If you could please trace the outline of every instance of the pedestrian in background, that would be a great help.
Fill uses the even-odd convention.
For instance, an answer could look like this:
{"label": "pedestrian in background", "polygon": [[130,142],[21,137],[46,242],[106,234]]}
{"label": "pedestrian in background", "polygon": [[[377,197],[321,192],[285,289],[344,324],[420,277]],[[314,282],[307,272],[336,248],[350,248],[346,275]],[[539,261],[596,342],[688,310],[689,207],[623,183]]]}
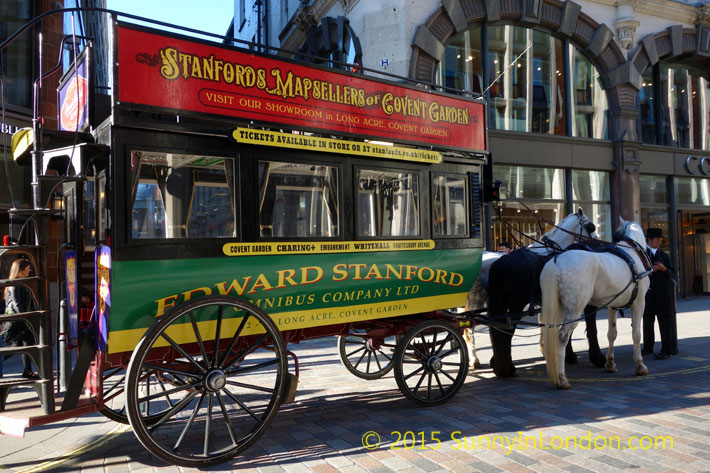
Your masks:
{"label": "pedestrian in background", "polygon": [[646,296],[646,303],[643,318],[643,346],[642,355],[652,354],[655,341],[655,322],[657,318],[661,339],[661,350],[653,356],[658,359],[662,360],[670,357],[673,352],[672,327],[672,315],[674,311],[673,296],[676,272],[670,265],[670,257],[660,247],[663,235],[661,228],[648,228],[646,234],[647,250],[652,266],[652,272],[650,276],[650,286]]}
{"label": "pedestrian in background", "polygon": [[511,250],[511,245],[508,241],[504,241],[502,242],[501,242],[498,248],[498,252],[505,254],[509,253]]}
{"label": "pedestrian in background", "polygon": [[[30,346],[35,344],[34,336],[29,327],[23,320],[13,320],[8,322],[3,323],[2,335],[5,346]],[[30,292],[23,286],[18,285],[16,286],[9,286],[5,288],[4,294],[6,305],[5,313],[10,314],[16,314],[33,310],[32,298]],[[31,272],[31,266],[29,261],[24,259],[18,258],[13,263],[11,267],[9,279],[28,278]],[[31,358],[26,354],[22,354],[23,366],[22,378],[37,378],[38,374],[32,371],[32,367]]]}

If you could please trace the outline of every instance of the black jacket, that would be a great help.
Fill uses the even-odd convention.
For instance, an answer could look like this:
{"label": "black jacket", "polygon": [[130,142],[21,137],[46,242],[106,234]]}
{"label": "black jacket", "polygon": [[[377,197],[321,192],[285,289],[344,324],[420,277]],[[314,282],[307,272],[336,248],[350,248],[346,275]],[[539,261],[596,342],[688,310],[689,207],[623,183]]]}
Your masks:
{"label": "black jacket", "polygon": [[676,273],[671,264],[669,255],[659,248],[654,255],[649,254],[652,264],[659,261],[667,268],[667,272],[657,271],[650,274],[650,287],[646,295],[646,306],[656,312],[662,312],[669,313],[672,309],[672,293],[676,280]]}
{"label": "black jacket", "polygon": [[[2,323],[2,335],[5,346],[34,345],[34,337],[28,325],[23,320],[15,320]],[[25,312],[32,310],[31,296],[29,292],[25,287],[19,286],[10,286],[6,299],[6,314]]]}

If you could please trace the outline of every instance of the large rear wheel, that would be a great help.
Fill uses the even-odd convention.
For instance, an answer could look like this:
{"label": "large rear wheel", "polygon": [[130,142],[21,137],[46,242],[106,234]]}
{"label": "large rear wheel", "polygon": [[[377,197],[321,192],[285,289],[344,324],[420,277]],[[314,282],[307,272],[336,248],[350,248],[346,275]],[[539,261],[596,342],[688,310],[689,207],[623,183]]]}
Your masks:
{"label": "large rear wheel", "polygon": [[[126,383],[126,403],[128,418],[139,440],[150,452],[169,463],[189,467],[200,467],[222,462],[239,454],[255,441],[270,422],[283,398],[288,364],[284,340],[278,329],[268,315],[250,303],[224,296],[207,296],[181,305],[169,311],[150,327],[136,348],[129,365]],[[151,378],[161,379],[158,389],[148,392],[143,385]]]}

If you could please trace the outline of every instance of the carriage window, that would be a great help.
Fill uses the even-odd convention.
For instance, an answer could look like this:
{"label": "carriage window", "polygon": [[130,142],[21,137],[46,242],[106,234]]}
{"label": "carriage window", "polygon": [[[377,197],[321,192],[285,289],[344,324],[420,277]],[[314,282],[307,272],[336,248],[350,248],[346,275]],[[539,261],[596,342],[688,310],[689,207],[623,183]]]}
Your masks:
{"label": "carriage window", "polygon": [[466,176],[462,175],[440,175],[432,177],[433,237],[463,237],[467,236],[466,213]]}
{"label": "carriage window", "polygon": [[133,200],[131,220],[132,237],[140,239],[207,238],[230,237],[236,236],[233,181],[234,160],[227,158],[138,151],[133,153],[131,162],[133,174],[132,188]]}
{"label": "carriage window", "polygon": [[331,166],[259,161],[259,214],[260,236],[265,237],[291,238],[298,237],[339,237],[339,205],[338,168]]}
{"label": "carriage window", "polygon": [[420,235],[419,194],[419,180],[417,174],[374,170],[359,170],[357,174],[358,190],[358,235],[373,237],[404,236],[416,236]]}

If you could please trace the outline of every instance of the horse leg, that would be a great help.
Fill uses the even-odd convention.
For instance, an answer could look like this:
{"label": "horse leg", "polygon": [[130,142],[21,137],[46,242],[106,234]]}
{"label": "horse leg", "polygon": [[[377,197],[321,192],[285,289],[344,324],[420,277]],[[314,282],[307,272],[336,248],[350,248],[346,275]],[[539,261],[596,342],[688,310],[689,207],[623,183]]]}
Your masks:
{"label": "horse leg", "polygon": [[645,303],[639,308],[635,303],[632,307],[632,338],[634,347],[633,350],[633,357],[635,365],[635,371],[637,375],[643,376],[648,374],[648,370],[643,361],[643,359],[640,346],[642,334],[642,321]]}
{"label": "horse leg", "polygon": [[586,332],[589,348],[589,358],[593,365],[602,368],[605,364],[605,357],[601,351],[598,341],[598,335],[596,321],[596,314],[597,308],[593,306],[589,305],[585,308],[585,316]]}
{"label": "horse leg", "polygon": [[578,364],[578,357],[574,351],[572,345],[572,338],[571,335],[568,342],[566,345],[565,356],[565,360],[566,364]]}
{"label": "horse leg", "polygon": [[510,377],[515,375],[515,368],[512,364],[511,355],[511,343],[512,335],[509,328],[501,327],[491,327],[489,331],[493,353],[490,363],[492,369],[497,377]]}
{"label": "horse leg", "polygon": [[464,331],[464,337],[466,344],[469,356],[469,370],[481,369],[481,364],[479,360],[476,355],[475,336],[474,329],[466,328]]}
{"label": "horse leg", "polygon": [[557,362],[558,366],[559,380],[558,389],[570,389],[571,385],[566,377],[565,368],[565,358],[564,358],[566,347],[570,340],[575,324],[568,324],[560,326],[559,330],[559,340]]}
{"label": "horse leg", "polygon": [[[617,325],[616,323],[618,310],[609,307],[608,312],[608,332],[607,336],[608,340],[608,347],[605,366],[606,371],[613,373],[617,371],[617,369],[614,360],[614,343],[617,336]],[[640,350],[639,355],[640,357]]]}

